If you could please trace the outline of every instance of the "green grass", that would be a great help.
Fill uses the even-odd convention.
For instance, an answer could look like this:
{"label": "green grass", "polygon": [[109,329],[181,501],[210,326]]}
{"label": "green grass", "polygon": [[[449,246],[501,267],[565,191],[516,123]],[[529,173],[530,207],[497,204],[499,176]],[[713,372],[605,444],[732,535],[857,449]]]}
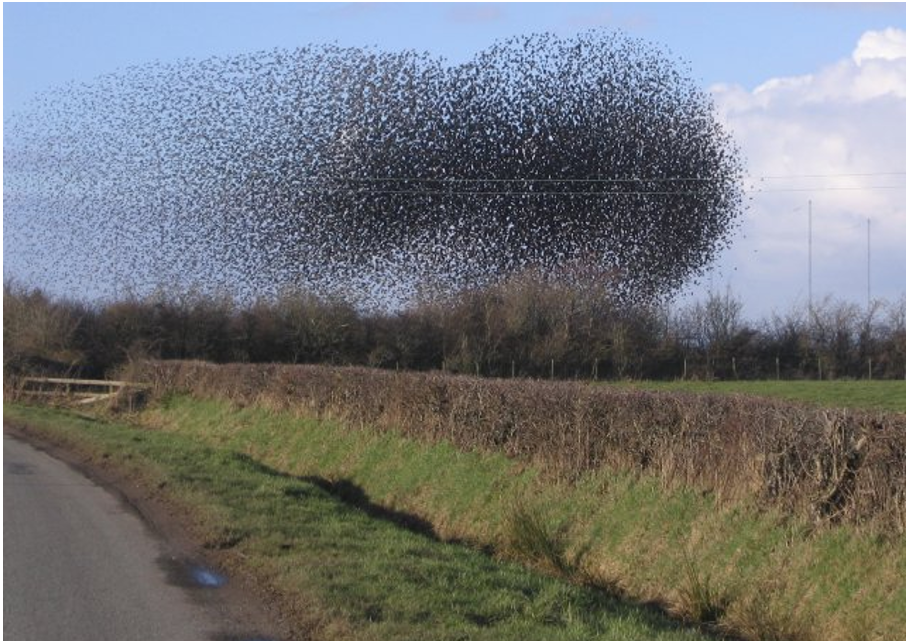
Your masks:
{"label": "green grass", "polygon": [[[319,613],[315,637],[351,637],[371,639],[702,639],[700,631],[670,621],[653,610],[623,603],[603,592],[528,570],[517,564],[497,560],[473,548],[449,543],[398,526],[385,511],[383,518],[369,508],[367,494],[353,484],[331,484],[322,479],[287,475],[235,450],[207,444],[196,436],[138,429],[120,423],[92,421],[59,411],[5,405],[5,415],[33,426],[44,434],[127,464],[147,479],[193,507],[208,547],[229,550],[285,594]],[[377,470],[387,450],[377,438],[369,461],[359,465]],[[326,454],[332,447],[323,440],[314,447]]]}
{"label": "green grass", "polygon": [[[605,470],[582,477],[575,485],[557,484],[543,477],[534,467],[492,453],[462,452],[445,443],[425,445],[389,432],[349,428],[335,422],[319,421],[253,407],[237,409],[224,402],[175,397],[143,415],[142,421],[165,431],[190,435],[243,452],[288,473],[346,480],[365,490],[375,504],[417,515],[431,523],[442,536],[503,547],[512,539],[512,521],[527,509],[546,535],[536,547],[539,567],[572,567],[599,584],[623,590],[636,599],[658,601],[682,609],[682,592],[688,588],[690,562],[726,606],[725,624],[758,636],[784,635],[838,637],[891,636],[906,629],[906,584],[900,571],[906,564],[904,538],[879,539],[849,526],[814,532],[810,524],[748,503],[724,504],[693,489],[665,489],[657,479]],[[840,577],[856,577],[861,590],[853,593]]]}
{"label": "green grass", "polygon": [[833,407],[901,412],[906,412],[906,381],[892,380],[871,381],[859,380],[803,381],[766,380],[762,381],[679,381],[669,382],[641,381],[621,383],[610,385],[626,385],[644,389],[701,393],[742,394],[775,397]]}
{"label": "green grass", "polygon": [[[512,461],[498,454],[458,451],[447,443],[420,443],[389,431],[350,427],[255,407],[237,408],[226,402],[197,400],[177,395],[133,418],[151,430],[141,432],[116,426],[117,433],[162,441],[160,446],[173,449],[202,448],[261,468],[261,475],[272,484],[306,484],[304,478],[318,478],[338,495],[398,515],[408,515],[429,526],[442,538],[488,545],[550,572],[613,589],[637,601],[653,600],[687,614],[701,610],[731,631],[755,638],[845,638],[898,637],[906,630],[906,552],[903,535],[876,535],[849,525],[815,530],[810,523],[760,508],[754,500],[728,503],[690,488],[666,488],[655,478],[603,470],[583,476],[574,484],[560,484],[546,478],[528,463]],[[471,618],[465,602],[452,601],[455,618],[407,604],[422,594],[439,603],[460,594],[451,582],[460,574],[471,574],[491,560],[475,552],[478,566],[445,573],[430,566],[429,576],[439,578],[441,588],[423,588],[423,567],[411,565],[426,554],[393,544],[411,552],[393,564],[419,580],[410,587],[389,579],[394,569],[369,571],[370,582],[378,582],[381,590],[345,588],[352,580],[337,580],[342,586],[343,603],[372,604],[340,618],[354,623],[355,636],[422,637],[426,634],[390,632],[387,613],[402,614],[393,621],[425,621],[431,637],[549,637],[637,636],[601,627],[619,617],[593,615],[596,602],[572,593],[577,587],[561,582],[532,595],[540,601],[522,607],[508,580],[487,580],[463,586],[464,594],[486,589],[479,600],[496,614],[512,611],[514,619],[545,623],[557,612],[574,614],[553,628],[526,630],[517,621]],[[334,568],[326,580],[286,551],[304,550],[310,532],[278,531],[268,539],[243,517],[244,504],[239,504],[237,516],[218,508],[221,522],[232,526],[215,535],[247,554],[254,543],[264,541],[260,560],[274,554],[277,561],[260,564],[293,591],[300,585],[328,604],[334,596],[304,583],[310,575],[313,585],[345,576]],[[316,550],[333,564],[346,554],[356,566],[365,557],[390,555],[389,548],[361,548],[382,538],[371,534],[366,543],[355,537],[348,552]],[[40,411],[7,405],[7,415],[35,418]],[[104,423],[84,432],[96,440],[109,431]],[[694,632],[655,628],[658,635],[683,636]],[[199,506],[221,505],[199,494]],[[264,512],[295,510],[281,504]],[[344,538],[330,532],[323,544]],[[370,602],[385,594],[379,610]],[[157,467],[157,457],[143,460]],[[371,622],[379,614],[386,622]],[[82,434],[82,425],[69,433]]]}

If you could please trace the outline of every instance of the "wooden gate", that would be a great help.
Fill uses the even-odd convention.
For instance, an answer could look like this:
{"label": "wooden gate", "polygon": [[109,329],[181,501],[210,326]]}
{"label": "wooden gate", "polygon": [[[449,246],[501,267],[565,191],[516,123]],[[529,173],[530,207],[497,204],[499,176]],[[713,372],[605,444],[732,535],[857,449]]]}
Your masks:
{"label": "wooden gate", "polygon": [[20,381],[16,395],[27,397],[33,397],[46,398],[53,401],[62,401],[77,405],[84,405],[106,400],[111,400],[121,393],[128,390],[142,391],[148,389],[149,385],[132,382],[107,380],[78,379],[43,377],[24,377]]}

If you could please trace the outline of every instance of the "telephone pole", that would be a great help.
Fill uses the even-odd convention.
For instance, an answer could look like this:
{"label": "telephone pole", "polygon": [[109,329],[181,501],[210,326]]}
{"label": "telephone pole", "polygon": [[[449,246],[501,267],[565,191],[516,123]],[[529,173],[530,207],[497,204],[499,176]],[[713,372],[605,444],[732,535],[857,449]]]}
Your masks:
{"label": "telephone pole", "polygon": [[866,279],[866,290],[868,293],[868,307],[864,308],[867,313],[871,308],[871,217],[868,217],[868,254],[865,265]]}
{"label": "telephone pole", "polygon": [[809,323],[811,324],[813,317],[812,281],[812,202],[810,199],[808,202],[808,297]]}

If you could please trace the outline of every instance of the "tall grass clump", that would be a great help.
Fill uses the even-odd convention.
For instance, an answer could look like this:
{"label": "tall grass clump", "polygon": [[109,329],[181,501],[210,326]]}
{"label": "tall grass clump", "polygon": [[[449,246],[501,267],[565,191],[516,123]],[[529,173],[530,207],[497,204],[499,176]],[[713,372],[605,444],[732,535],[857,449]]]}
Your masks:
{"label": "tall grass clump", "polygon": [[[817,639],[810,624],[810,618],[803,614],[797,613],[797,605],[788,600],[769,600],[770,591],[753,591],[748,598],[734,603],[727,611],[721,625],[725,629],[744,639],[755,640],[804,640]],[[857,637],[864,639],[864,634]]]}
{"label": "tall grass clump", "polygon": [[565,523],[558,526],[552,524],[550,518],[538,507],[519,502],[505,520],[505,535],[508,552],[516,558],[528,563],[539,566],[549,571],[568,576],[573,572],[573,566],[567,561],[567,540],[565,536]]}
{"label": "tall grass clump", "polygon": [[691,621],[713,624],[718,622],[725,612],[728,600],[716,586],[710,574],[702,572],[697,566],[687,551],[683,551],[683,558],[684,582],[679,586],[676,607],[677,612],[683,617]]}

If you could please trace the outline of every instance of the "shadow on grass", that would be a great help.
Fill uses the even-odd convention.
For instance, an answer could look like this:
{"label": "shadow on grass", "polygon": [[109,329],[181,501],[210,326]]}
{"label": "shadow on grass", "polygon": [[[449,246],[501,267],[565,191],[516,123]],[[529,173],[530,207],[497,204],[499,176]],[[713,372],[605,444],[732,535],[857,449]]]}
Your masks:
{"label": "shadow on grass", "polygon": [[318,487],[344,503],[360,510],[370,517],[376,519],[390,522],[399,527],[425,536],[436,541],[442,541],[435,531],[431,523],[417,515],[389,508],[373,502],[361,487],[348,480],[344,479],[333,481],[317,476],[305,476],[296,478],[297,480],[310,483]]}
{"label": "shadow on grass", "polygon": [[[441,539],[430,522],[415,514],[389,508],[372,501],[362,487],[347,479],[333,480],[318,476],[296,476],[272,468],[243,453],[231,453],[234,459],[255,473],[295,482],[313,485],[345,504],[361,511],[371,518],[391,523],[398,527],[424,536],[438,542],[459,543]],[[306,499],[309,495],[304,488],[292,487],[283,490],[286,496],[302,500]]]}
{"label": "shadow on grass", "polygon": [[[429,521],[417,515],[383,506],[373,501],[362,487],[347,479],[333,480],[314,475],[296,476],[269,467],[245,454],[231,453],[236,461],[252,472],[292,482],[290,486],[283,489],[283,496],[302,502],[314,497],[313,486],[344,505],[362,512],[370,518],[388,523],[395,527],[417,534],[439,544],[463,547],[495,564],[511,565],[511,562],[501,559],[496,549],[490,545],[477,546],[472,542],[442,538]],[[619,587],[601,583],[583,573],[547,572],[542,569],[541,574],[555,581],[560,580],[573,587],[569,592],[574,607],[591,612],[603,610],[625,617],[630,613],[649,626],[687,635],[690,627],[708,635],[721,634],[712,627],[701,627],[691,622],[672,616],[666,604],[658,601],[639,601],[631,599]],[[479,613],[466,613],[465,618],[480,628],[493,626],[498,618]]]}

